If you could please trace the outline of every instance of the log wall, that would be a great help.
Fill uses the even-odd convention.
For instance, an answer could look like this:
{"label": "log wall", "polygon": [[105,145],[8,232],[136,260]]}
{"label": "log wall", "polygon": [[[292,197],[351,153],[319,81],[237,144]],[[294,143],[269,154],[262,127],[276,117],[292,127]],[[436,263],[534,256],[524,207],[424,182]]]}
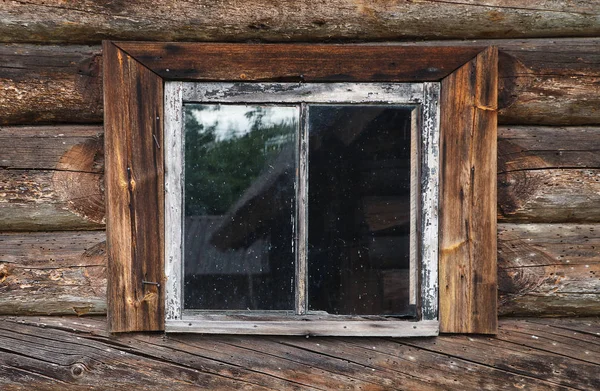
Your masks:
{"label": "log wall", "polygon": [[400,2],[333,0],[327,2],[277,1],[277,8],[265,0],[205,2],[117,1],[33,1],[0,3],[0,206],[0,314],[105,314],[106,269],[104,215],[101,39],[207,41],[268,41],[273,42],[388,41],[390,45],[497,45],[500,51],[499,131],[498,140],[498,242],[500,313],[504,315],[560,316],[600,314],[600,37],[600,6],[593,2],[544,0],[523,8],[521,1],[438,1]]}

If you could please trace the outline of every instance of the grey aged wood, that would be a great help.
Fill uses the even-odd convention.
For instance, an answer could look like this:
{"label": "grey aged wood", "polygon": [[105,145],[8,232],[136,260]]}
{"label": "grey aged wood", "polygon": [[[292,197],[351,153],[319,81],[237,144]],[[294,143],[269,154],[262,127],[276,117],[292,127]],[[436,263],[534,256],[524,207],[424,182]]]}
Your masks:
{"label": "grey aged wood", "polygon": [[215,3],[210,1],[158,3],[148,0],[120,3],[86,0],[66,5],[58,0],[31,0],[27,2],[4,2],[0,4],[0,36],[3,42],[15,42],[98,43],[100,39],[134,40],[183,41],[243,41],[254,40],[277,41],[372,40],[433,39],[468,39],[479,38],[595,36],[600,33],[597,20],[600,9],[596,2],[584,1],[566,2],[554,0],[545,0],[525,5],[517,0],[499,2],[488,0],[465,1],[373,2],[355,2],[348,0],[334,0],[324,3],[305,1],[279,0],[276,7],[266,2],[242,3],[230,0]]}
{"label": "grey aged wood", "polygon": [[108,300],[109,329],[114,332],[163,330],[164,326],[164,171],[163,140],[163,80],[108,41],[103,44],[104,61],[103,66],[106,73],[104,81],[105,131],[105,173],[107,216]]}
{"label": "grey aged wood", "polygon": [[[597,81],[600,77],[599,38],[578,38],[574,39],[551,39],[456,41],[406,42],[401,45],[434,46],[483,46],[494,45],[499,47],[499,122],[507,124],[535,124],[558,125],[599,124],[600,87]],[[102,122],[102,100],[100,59],[101,49],[97,46],[40,46],[25,44],[0,46],[0,82],[4,88],[0,98],[0,105],[3,115],[0,121],[4,124],[21,124],[79,122]]]}
{"label": "grey aged wood", "polygon": [[376,338],[353,338],[220,336],[141,334],[107,335],[104,317],[1,317],[0,322],[0,340],[4,349],[0,359],[0,388],[7,390],[22,390],[24,385],[33,389],[95,390],[131,388],[140,389],[188,389],[192,388],[272,390],[323,390],[341,388],[353,390],[426,389],[482,389],[597,390],[600,382],[596,352],[600,336],[587,330],[598,330],[600,323],[597,317],[572,320],[550,319],[505,319],[500,321],[498,337],[449,335],[432,338],[392,339]]}
{"label": "grey aged wood", "polygon": [[495,333],[497,328],[496,201],[497,86],[497,49],[491,46],[442,81],[440,140],[440,190],[439,263],[440,331],[460,333]]}

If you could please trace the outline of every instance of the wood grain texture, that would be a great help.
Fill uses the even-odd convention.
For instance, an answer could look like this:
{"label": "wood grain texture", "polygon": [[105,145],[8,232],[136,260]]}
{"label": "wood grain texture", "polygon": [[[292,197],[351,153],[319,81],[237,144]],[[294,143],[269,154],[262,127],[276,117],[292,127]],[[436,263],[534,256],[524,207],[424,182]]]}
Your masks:
{"label": "wood grain texture", "polygon": [[102,99],[101,48],[97,46],[11,45],[0,45],[0,106],[0,125],[13,124],[59,123],[63,122],[82,123],[102,122]]}
{"label": "wood grain texture", "polygon": [[0,127],[0,150],[2,150],[0,176],[0,231],[92,229],[104,229],[103,138],[103,131],[102,127],[86,126],[71,126],[49,127]]}
{"label": "wood grain texture", "polygon": [[0,314],[78,314],[106,314],[106,270],[105,231],[80,231],[72,232],[4,233],[0,234]]}
{"label": "wood grain texture", "polygon": [[[164,297],[163,293],[164,257],[164,167],[162,147],[163,133],[163,80],[109,42],[104,43],[104,68],[108,77],[104,77],[106,176],[108,279],[108,309],[110,330],[114,332],[163,330],[164,326]],[[155,282],[161,285],[147,285],[143,281]]]}
{"label": "wood grain texture", "polygon": [[447,335],[434,338],[391,339],[377,338],[352,338],[219,336],[143,334],[111,335],[106,333],[106,319],[101,317],[72,317],[0,317],[0,340],[4,349],[0,361],[0,386],[4,390],[38,389],[95,390],[132,388],[146,390],[167,389],[317,390],[343,389],[352,390],[425,390],[458,389],[596,390],[600,385],[597,356],[599,337],[596,332],[600,326],[599,318],[569,319],[504,319],[499,322],[499,332],[497,337],[481,336]]}
{"label": "wood grain texture", "polygon": [[496,216],[496,145],[497,131],[496,127],[497,105],[497,48],[490,47],[442,81],[440,138],[441,142],[440,215],[440,255],[439,259],[440,311],[440,332],[495,333],[497,325]]}
{"label": "wood grain texture", "polygon": [[213,2],[204,0],[193,2],[179,1],[166,3],[146,0],[123,2],[86,0],[67,4],[59,0],[30,0],[15,2],[0,3],[0,36],[4,42],[97,43],[102,39],[134,40],[233,41],[261,40],[266,41],[380,40],[424,39],[470,39],[479,38],[596,36],[600,33],[597,20],[600,9],[596,3],[582,0],[567,3],[556,0],[547,0],[525,5],[518,1],[501,2],[490,0],[463,1],[375,2],[336,0],[322,2],[279,0],[276,4],[263,0],[255,0],[242,3],[231,0]]}
{"label": "wood grain texture", "polygon": [[553,127],[531,126],[501,126],[498,130],[498,174],[507,174],[520,171],[547,169],[545,170],[563,169],[600,168],[600,128],[594,127]]}
{"label": "wood grain texture", "polygon": [[498,247],[499,311],[501,315],[515,315],[540,316],[552,314],[556,316],[571,316],[577,314],[598,314],[600,302],[600,260],[598,256],[600,245],[600,228],[596,225],[544,224],[500,224],[498,232]]}
{"label": "wood grain texture", "polygon": [[500,220],[508,222],[545,222],[549,223],[562,222],[597,222],[600,218],[599,204],[600,200],[600,169],[528,169],[521,171],[514,171],[498,174],[498,211]]}
{"label": "wood grain texture", "polygon": [[393,45],[381,45],[373,46],[348,44],[344,45],[304,44],[229,44],[126,42],[117,42],[116,45],[162,77],[175,80],[212,81],[293,81],[320,82],[370,81],[393,82],[437,81],[477,55],[482,47],[412,47]]}
{"label": "wood grain texture", "polygon": [[102,183],[102,174],[77,171],[29,170],[12,170],[0,169],[0,226],[2,230],[9,231],[89,229],[102,229],[104,225],[104,211]]}
{"label": "wood grain texture", "polygon": [[[600,85],[598,81],[600,77],[600,38],[579,38],[575,39],[551,39],[407,42],[402,46],[485,46],[494,45],[499,47],[499,123],[512,124],[579,125],[600,124]],[[0,124],[13,124],[102,122],[102,98],[101,49],[97,46],[41,46],[26,44],[0,45],[0,83],[4,92],[0,97],[0,107],[3,113]]]}

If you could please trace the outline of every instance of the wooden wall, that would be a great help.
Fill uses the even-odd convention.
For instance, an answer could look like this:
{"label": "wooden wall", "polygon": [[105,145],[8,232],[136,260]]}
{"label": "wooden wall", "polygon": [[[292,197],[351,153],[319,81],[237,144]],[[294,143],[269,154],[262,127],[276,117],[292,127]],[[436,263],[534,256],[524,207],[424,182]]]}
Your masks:
{"label": "wooden wall", "polygon": [[91,1],[31,0],[29,2],[0,2],[0,210],[0,314],[105,314],[106,278],[104,218],[101,39],[142,40],[312,42],[381,41],[411,45],[497,45],[500,50],[500,102],[498,148],[498,238],[500,313],[506,315],[559,316],[600,314],[600,40],[599,5],[594,2],[543,0],[524,8],[518,0],[499,2],[490,0],[401,2],[335,0],[319,2],[281,0],[275,3],[265,0],[176,2],[162,1]]}

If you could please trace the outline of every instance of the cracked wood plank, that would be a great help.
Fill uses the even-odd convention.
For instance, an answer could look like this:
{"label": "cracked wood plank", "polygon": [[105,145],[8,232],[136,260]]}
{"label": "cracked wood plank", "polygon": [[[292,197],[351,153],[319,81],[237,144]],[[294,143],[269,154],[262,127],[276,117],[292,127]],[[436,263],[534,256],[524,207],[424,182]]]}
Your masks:
{"label": "cracked wood plank", "polygon": [[497,169],[497,110],[487,110],[488,107],[497,108],[498,53],[496,47],[489,47],[467,63],[442,80],[440,127],[439,250],[439,308],[440,332],[473,333],[494,334],[497,328],[497,272],[496,265],[497,197],[495,176]]}
{"label": "cracked wood plank", "polygon": [[[142,334],[110,335],[106,331],[106,319],[102,317],[72,317],[0,317],[0,331],[3,353],[0,357],[0,386],[7,390],[62,388],[66,391],[85,388],[94,390],[133,388],[146,390],[203,388],[207,389],[278,390],[282,389],[323,390],[338,388],[353,390],[420,389],[483,389],[487,388],[553,390],[593,390],[599,387],[598,364],[575,357],[586,352],[562,351],[552,343],[563,343],[560,335],[545,335],[532,343],[521,341],[523,331],[541,333],[543,328],[522,319],[504,319],[499,321],[499,337],[452,335],[429,338],[397,339],[371,338],[324,338],[179,335],[175,337],[152,333]],[[599,328],[599,318],[569,320],[576,326]],[[581,336],[581,340],[596,345],[599,337],[589,333]]]}
{"label": "cracked wood plank", "polygon": [[[433,340],[428,339],[396,340],[395,342],[418,349],[422,349],[454,357],[460,357],[466,360],[477,362],[490,367],[498,368],[533,379],[538,379],[543,384],[551,384],[553,389],[561,387],[569,389],[596,390],[600,384],[600,380],[596,364],[585,362],[563,355],[559,348],[552,345],[553,341],[544,341],[547,348],[543,350],[538,348],[526,346],[504,337],[512,335],[511,329],[528,321],[523,319],[501,319],[499,325],[499,337],[495,337],[445,336],[441,336]],[[574,322],[590,322],[598,327],[598,318],[590,320],[581,319]],[[589,342],[593,343],[597,338],[589,337]],[[540,319],[540,323],[547,320]]]}
{"label": "cracked wood plank", "polygon": [[[143,348],[129,345],[126,340],[93,337],[83,338],[62,330],[47,328],[41,334],[39,328],[12,322],[0,322],[0,342],[3,352],[1,363],[6,366],[41,375],[45,378],[44,386],[66,390],[97,389],[130,389],[153,390],[157,389],[186,390],[196,387],[207,389],[230,389],[271,391],[279,388],[266,387],[243,378],[244,369],[229,369],[222,363],[211,361],[210,366],[194,364],[197,358],[193,356],[188,357],[186,361],[177,361],[177,350],[168,348],[145,352]],[[13,390],[22,389],[22,385],[4,372],[0,379],[3,390]],[[30,379],[25,383],[29,389],[39,389],[35,379]],[[154,336],[155,340],[162,336]]]}
{"label": "cracked wood plank", "polygon": [[600,9],[596,3],[578,0],[566,3],[555,0],[545,0],[525,5],[519,1],[502,2],[487,0],[474,0],[449,1],[429,0],[414,2],[374,2],[343,0],[319,2],[280,0],[275,8],[271,3],[261,0],[246,2],[227,0],[218,2],[202,1],[198,2],[182,1],[166,3],[145,0],[100,2],[89,0],[68,3],[58,0],[22,0],[0,3],[0,37],[6,42],[98,43],[100,39],[170,41],[238,41],[258,40],[274,42],[340,40],[471,39],[477,38],[546,37],[577,37],[598,35],[600,28],[597,23]]}

